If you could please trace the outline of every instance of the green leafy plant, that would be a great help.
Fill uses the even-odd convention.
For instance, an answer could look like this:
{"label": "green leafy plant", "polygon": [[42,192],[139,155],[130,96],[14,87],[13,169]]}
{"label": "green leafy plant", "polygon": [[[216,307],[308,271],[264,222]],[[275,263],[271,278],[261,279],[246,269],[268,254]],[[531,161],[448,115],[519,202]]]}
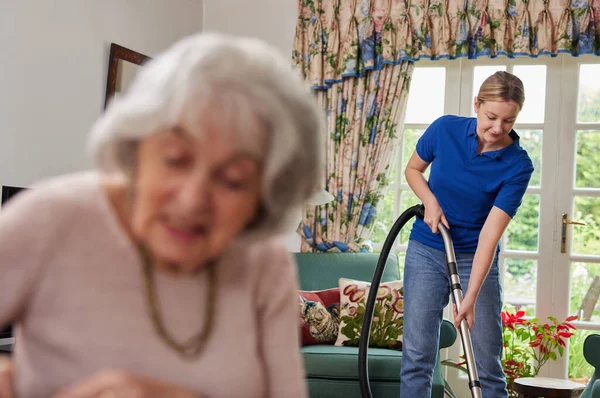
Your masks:
{"label": "green leafy plant", "polygon": [[[538,375],[540,370],[550,359],[554,360],[563,356],[567,341],[574,333],[576,329],[570,322],[576,320],[577,316],[568,317],[565,321],[559,322],[555,317],[548,317],[548,323],[541,324],[537,318],[529,320],[524,318],[525,310],[514,313],[505,310],[502,314],[503,336],[503,344],[504,348],[502,362],[503,369],[506,376],[509,397],[518,397],[517,393],[513,390],[514,382],[517,378],[526,377],[534,377]],[[450,360],[443,360],[442,365],[451,367],[467,373],[465,362],[457,362]],[[446,394],[452,398],[456,397],[450,385],[445,381]]]}
{"label": "green leafy plant", "polygon": [[[442,366],[447,366],[458,370],[468,375],[468,370],[465,365],[466,362],[456,362],[450,359],[446,359],[441,361]],[[444,378],[444,390],[446,395],[452,398],[457,398],[456,394],[455,394],[450,385]],[[461,357],[464,359],[464,356]]]}
{"label": "green leafy plant", "polygon": [[505,373],[510,397],[516,397],[513,387],[515,379],[523,377],[534,377],[538,375],[540,370],[550,359],[554,360],[563,356],[567,341],[576,329],[571,323],[577,316],[568,317],[565,321],[559,322],[555,317],[548,317],[549,323],[540,324],[537,318],[529,320],[524,318],[525,312],[521,311],[514,313],[506,311],[502,313],[503,333],[503,342],[504,348],[502,361],[503,369]]}
{"label": "green leafy plant", "polygon": [[594,372],[594,367],[588,363],[583,354],[583,346],[586,339],[589,335],[597,332],[590,330],[579,330],[570,338],[569,347],[569,352],[568,373],[571,380],[577,382],[584,384],[587,384]]}

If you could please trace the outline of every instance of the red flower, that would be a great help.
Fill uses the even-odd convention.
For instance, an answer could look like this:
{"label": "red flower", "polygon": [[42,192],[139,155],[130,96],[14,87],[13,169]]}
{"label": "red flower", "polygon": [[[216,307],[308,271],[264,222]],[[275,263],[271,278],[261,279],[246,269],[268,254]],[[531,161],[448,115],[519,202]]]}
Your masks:
{"label": "red flower", "polygon": [[[504,336],[504,358],[502,362],[509,391],[513,392],[513,383],[516,378],[536,376],[540,367],[549,360],[554,359],[559,356],[562,349],[573,335],[576,329],[570,322],[578,317],[572,316],[561,322],[550,316],[548,324],[539,324],[537,319],[531,320],[524,320],[524,310],[516,313],[502,312],[502,320]],[[536,363],[540,365],[535,367],[531,364]]]}
{"label": "red flower", "polygon": [[515,329],[515,325],[519,324],[523,324],[526,320],[522,318],[525,314],[525,311],[519,311],[515,314],[513,314],[507,311],[505,311],[501,313],[502,321],[503,326],[513,330]]}
{"label": "red flower", "polygon": [[387,286],[382,286],[378,288],[377,300],[382,300],[386,298],[391,292],[391,289]]}
{"label": "red flower", "polygon": [[396,299],[392,306],[395,312],[402,314],[404,309],[403,297],[400,297]]}
{"label": "red flower", "polygon": [[351,307],[348,307],[348,312],[349,316],[353,317],[356,316],[357,312],[357,307],[353,306],[349,306]]}
{"label": "red flower", "polygon": [[356,284],[351,284],[347,286],[346,286],[343,291],[344,295],[348,295],[359,288],[358,287]]}
{"label": "red flower", "polygon": [[351,302],[357,302],[362,299],[365,295],[366,294],[365,289],[357,289],[359,290],[355,290],[350,294],[349,298]]}

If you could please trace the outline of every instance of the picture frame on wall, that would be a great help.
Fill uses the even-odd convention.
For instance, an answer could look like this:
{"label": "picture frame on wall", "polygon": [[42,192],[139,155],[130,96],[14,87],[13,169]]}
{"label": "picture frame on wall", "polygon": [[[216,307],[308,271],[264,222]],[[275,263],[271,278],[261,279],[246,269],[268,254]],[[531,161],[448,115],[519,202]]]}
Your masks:
{"label": "picture frame on wall", "polygon": [[[0,330],[0,352],[11,352],[14,341],[13,330],[11,325],[9,325]],[[9,186],[2,185],[0,212],[3,206],[11,199],[20,192],[27,188],[22,187]]]}
{"label": "picture frame on wall", "polygon": [[18,193],[26,188],[22,187],[10,186],[2,185],[2,190],[1,205],[4,205],[7,201],[13,197]]}
{"label": "picture frame on wall", "polygon": [[115,43],[111,43],[108,68],[106,90],[104,107],[106,108],[112,98],[122,92],[125,92],[143,64],[152,59],[148,56]]}

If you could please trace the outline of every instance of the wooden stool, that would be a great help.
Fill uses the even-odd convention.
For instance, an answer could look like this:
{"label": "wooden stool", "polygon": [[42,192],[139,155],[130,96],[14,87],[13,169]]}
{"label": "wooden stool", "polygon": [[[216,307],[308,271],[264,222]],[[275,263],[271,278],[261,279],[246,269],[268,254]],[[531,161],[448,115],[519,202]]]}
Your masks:
{"label": "wooden stool", "polygon": [[582,393],[585,388],[585,385],[561,379],[542,377],[537,377],[533,378],[520,378],[515,380],[513,390],[518,393],[519,398],[536,398],[540,397],[551,398],[576,398]]}

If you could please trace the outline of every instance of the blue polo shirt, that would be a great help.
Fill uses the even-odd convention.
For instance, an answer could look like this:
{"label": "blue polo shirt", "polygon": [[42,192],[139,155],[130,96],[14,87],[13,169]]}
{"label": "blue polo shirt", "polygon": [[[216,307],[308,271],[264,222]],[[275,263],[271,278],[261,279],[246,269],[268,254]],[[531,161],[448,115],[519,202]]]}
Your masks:
{"label": "blue polo shirt", "polygon": [[[533,171],[533,165],[527,153],[519,144],[519,136],[512,130],[509,135],[514,140],[512,144],[500,150],[477,153],[478,143],[476,132],[476,119],[456,116],[443,116],[432,123],[418,141],[416,151],[421,159],[430,163],[429,187],[437,199],[449,223],[454,246],[456,252],[475,252],[480,232],[493,206],[500,208],[512,218],[520,205]],[[443,240],[440,234],[433,234],[423,220],[417,218],[411,232],[411,238],[431,247],[444,250]]]}

